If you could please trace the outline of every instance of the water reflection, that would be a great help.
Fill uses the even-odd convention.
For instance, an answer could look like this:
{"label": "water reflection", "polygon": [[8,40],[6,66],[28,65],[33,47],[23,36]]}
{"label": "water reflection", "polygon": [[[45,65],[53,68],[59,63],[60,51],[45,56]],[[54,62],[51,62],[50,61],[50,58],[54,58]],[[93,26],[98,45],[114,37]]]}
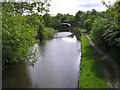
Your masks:
{"label": "water reflection", "polygon": [[31,78],[29,76],[27,66],[26,64],[18,64],[14,65],[15,64],[11,65],[4,69],[3,70],[2,74],[4,75],[2,75],[3,79],[2,82],[3,80],[2,84],[3,86],[1,87],[6,88],[30,88],[31,86]]}
{"label": "water reflection", "polygon": [[34,67],[33,67],[26,65],[21,65],[21,64],[14,66],[8,68],[3,71],[4,75],[3,84],[4,87],[23,87],[42,88],[77,88],[78,86],[79,71],[80,61],[80,53],[81,44],[72,33],[68,32],[62,32],[56,34],[54,39],[45,41],[46,42],[39,43],[34,46],[38,48],[39,58],[37,62]]}
{"label": "water reflection", "polygon": [[58,32],[60,33],[56,33],[54,37],[56,38],[60,38],[61,36],[61,38],[69,36],[73,34],[74,33],[68,32]]}
{"label": "water reflection", "polygon": [[62,40],[66,42],[73,43],[77,42],[77,40],[75,36],[71,38],[69,37],[62,38]]}

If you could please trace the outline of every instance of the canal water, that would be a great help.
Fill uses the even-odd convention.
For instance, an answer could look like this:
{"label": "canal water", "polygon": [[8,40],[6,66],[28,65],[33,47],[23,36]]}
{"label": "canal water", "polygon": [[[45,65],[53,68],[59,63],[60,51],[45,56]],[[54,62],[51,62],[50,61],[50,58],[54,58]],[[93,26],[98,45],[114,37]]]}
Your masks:
{"label": "canal water", "polygon": [[57,32],[52,40],[47,40],[41,43],[36,44],[33,48],[37,47],[38,48],[37,52],[39,55],[39,56],[38,60],[33,68],[32,66],[25,64],[19,64],[7,66],[7,67],[3,69],[3,88],[78,88],[78,82],[80,70],[81,49],[81,42],[77,40],[76,36],[69,32],[59,32],[58,34]]}

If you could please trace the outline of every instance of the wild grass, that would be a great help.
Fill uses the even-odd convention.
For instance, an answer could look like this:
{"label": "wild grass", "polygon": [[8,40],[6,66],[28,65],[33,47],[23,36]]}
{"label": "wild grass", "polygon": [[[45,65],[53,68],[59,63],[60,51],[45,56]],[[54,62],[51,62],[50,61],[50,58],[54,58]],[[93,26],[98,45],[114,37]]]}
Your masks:
{"label": "wild grass", "polygon": [[99,55],[97,53],[91,46],[86,36],[82,33],[81,39],[82,45],[82,56],[80,68],[79,84],[79,88],[105,88],[107,87],[105,79],[104,71],[103,68],[104,64],[102,60],[101,60]]}
{"label": "wild grass", "polygon": [[[101,48],[99,49],[109,55],[112,59],[113,60],[120,66],[120,62],[119,57],[120,56],[119,49],[118,49],[115,47],[109,47],[106,42],[105,42],[99,38],[95,38],[92,34],[89,34],[90,37],[98,48]],[[114,86],[115,82],[116,79],[114,70],[112,66],[112,63],[108,62],[109,61],[104,61],[104,67],[109,71],[111,78],[110,76],[110,80]],[[119,78],[120,78],[120,77],[119,76]]]}

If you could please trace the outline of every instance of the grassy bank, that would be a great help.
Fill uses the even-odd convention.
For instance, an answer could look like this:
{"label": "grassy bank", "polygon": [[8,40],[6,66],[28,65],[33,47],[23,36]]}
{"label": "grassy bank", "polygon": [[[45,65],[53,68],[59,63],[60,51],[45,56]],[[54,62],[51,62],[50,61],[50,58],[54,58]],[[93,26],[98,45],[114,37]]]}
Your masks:
{"label": "grassy bank", "polygon": [[79,84],[79,88],[103,88],[107,87],[105,80],[104,70],[103,69],[104,63],[100,58],[100,57],[96,52],[91,46],[86,36],[82,33],[81,39],[82,45],[82,58],[80,67],[80,71]]}
{"label": "grassy bank", "polygon": [[[92,34],[88,34],[89,36],[95,44],[98,48],[99,47],[100,50],[109,55],[112,59],[112,60],[118,64],[118,66],[120,66],[120,62],[119,58],[120,54],[119,52],[119,48],[115,47],[110,47],[106,44],[108,43],[106,43],[102,40],[98,38],[95,38]],[[107,62],[109,61],[104,61],[104,66],[108,71],[111,77],[110,76],[110,80],[113,86],[114,86],[116,79],[114,70],[112,66],[113,63]],[[118,78],[120,78],[119,76]]]}

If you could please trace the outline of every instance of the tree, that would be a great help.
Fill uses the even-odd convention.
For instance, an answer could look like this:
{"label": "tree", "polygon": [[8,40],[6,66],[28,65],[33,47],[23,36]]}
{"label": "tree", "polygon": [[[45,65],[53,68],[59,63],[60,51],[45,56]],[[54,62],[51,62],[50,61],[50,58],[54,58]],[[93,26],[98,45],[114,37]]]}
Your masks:
{"label": "tree", "polygon": [[92,25],[94,21],[95,17],[96,16],[91,16],[89,19],[85,20],[83,25],[84,27],[88,32],[91,31]]}
{"label": "tree", "polygon": [[67,22],[74,21],[74,16],[72,15],[67,14],[63,14],[61,19],[61,23]]}
{"label": "tree", "polygon": [[83,27],[84,21],[87,19],[87,15],[84,11],[81,15],[80,25]]}
{"label": "tree", "polygon": [[81,16],[83,12],[84,11],[78,11],[75,15],[75,21],[76,21],[80,22],[81,20]]}
{"label": "tree", "polygon": [[56,17],[57,16],[53,17],[53,28],[56,29],[60,28],[61,22],[61,20],[56,18]]}
{"label": "tree", "polygon": [[106,26],[108,21],[106,19],[99,17],[97,18],[96,18],[92,26],[92,28],[91,33],[97,38],[102,38],[102,35],[105,29],[106,29],[105,25]]}
{"label": "tree", "polygon": [[85,29],[89,32],[91,29],[92,23],[90,19],[86,19],[88,20],[85,20],[83,25]]}
{"label": "tree", "polygon": [[106,42],[108,42],[108,45],[113,46],[113,45],[116,46],[120,46],[120,7],[119,9],[120,5],[120,1],[117,1],[113,6],[105,4],[105,3],[104,1],[103,4],[105,5],[107,5],[105,6],[109,9],[106,11],[108,14],[106,18],[111,22],[109,24],[108,22],[107,28],[104,32],[103,36]]}
{"label": "tree", "polygon": [[[39,17],[34,17],[37,16],[34,11],[35,7],[39,13],[40,12],[47,11],[47,9],[43,6],[48,3],[45,1],[41,2],[32,2],[34,3],[22,2],[17,3],[15,2],[6,2],[2,3],[2,45],[2,60],[3,66],[10,63],[22,63],[27,61],[28,62],[32,64],[33,66],[37,59],[37,57],[36,50],[33,50],[32,46],[35,45],[35,44],[37,41],[35,38],[39,29],[41,32],[40,27],[41,23]],[[29,12],[29,16],[23,16],[24,12],[25,12],[27,11]]]}
{"label": "tree", "polygon": [[51,14],[45,13],[43,16],[44,21],[44,25],[48,27],[52,27],[53,25],[53,18],[49,15]]}
{"label": "tree", "polygon": [[96,16],[96,12],[98,12],[94,9],[92,9],[91,13],[92,17],[93,15]]}

